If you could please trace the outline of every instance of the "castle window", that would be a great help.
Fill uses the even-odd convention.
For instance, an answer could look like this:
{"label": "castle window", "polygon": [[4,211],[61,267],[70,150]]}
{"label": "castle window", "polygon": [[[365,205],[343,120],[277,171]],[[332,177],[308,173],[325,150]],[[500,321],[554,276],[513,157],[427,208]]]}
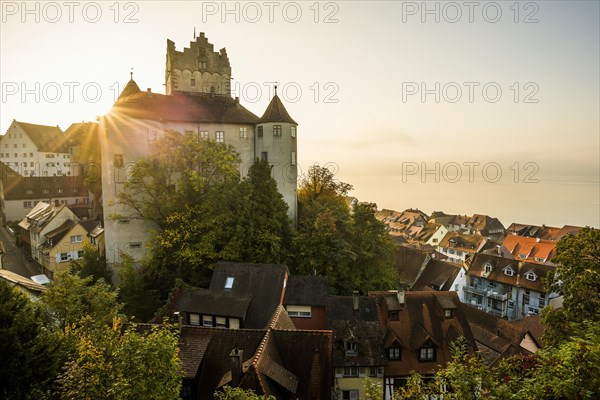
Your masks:
{"label": "castle window", "polygon": [[247,135],[247,127],[240,127],[240,138],[245,138],[249,137]]}
{"label": "castle window", "polygon": [[224,141],[224,132],[222,131],[217,131],[215,135],[216,141],[218,143],[223,143]]}
{"label": "castle window", "polygon": [[257,137],[262,138],[263,136],[263,126],[259,126],[257,129]]}
{"label": "castle window", "polygon": [[196,81],[193,77],[191,80],[191,86],[195,86],[196,85]]}
{"label": "castle window", "polygon": [[261,153],[261,160],[266,161],[268,161],[268,152],[264,151],[262,152]]}
{"label": "castle window", "polygon": [[290,129],[291,133],[291,137],[294,138],[296,138],[296,127],[294,126],[293,125]]}
{"label": "castle window", "polygon": [[282,133],[282,129],[281,125],[274,125],[273,128],[273,136],[276,137],[281,137]]}
{"label": "castle window", "polygon": [[296,152],[294,151],[292,151],[291,156],[291,165],[296,165]]}
{"label": "castle window", "polygon": [[122,154],[115,154],[114,157],[114,167],[117,168],[123,168],[124,165],[123,156]]}

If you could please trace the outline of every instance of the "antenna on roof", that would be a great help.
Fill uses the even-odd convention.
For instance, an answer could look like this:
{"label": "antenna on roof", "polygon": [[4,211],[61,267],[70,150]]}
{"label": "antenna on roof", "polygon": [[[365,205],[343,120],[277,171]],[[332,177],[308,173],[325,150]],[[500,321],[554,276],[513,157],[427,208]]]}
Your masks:
{"label": "antenna on roof", "polygon": [[130,79],[133,80],[133,67],[131,67],[130,72]]}
{"label": "antenna on roof", "polygon": [[275,96],[277,96],[277,88],[279,84],[279,82],[275,82],[274,86]]}

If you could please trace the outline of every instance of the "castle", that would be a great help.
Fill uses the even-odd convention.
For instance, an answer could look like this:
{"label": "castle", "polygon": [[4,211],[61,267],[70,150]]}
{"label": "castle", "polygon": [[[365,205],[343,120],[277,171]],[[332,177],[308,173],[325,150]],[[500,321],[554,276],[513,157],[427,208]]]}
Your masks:
{"label": "castle", "polygon": [[[132,77],[109,112],[100,118],[104,223],[107,263],[120,263],[122,254],[127,254],[138,260],[146,254],[151,227],[145,221],[125,217],[131,212],[116,202],[118,194],[124,190],[128,173],[137,161],[148,156],[151,143],[160,138],[167,130],[197,134],[199,138],[232,145],[240,155],[242,177],[256,158],[268,160],[279,190],[288,206],[288,215],[293,222],[297,219],[297,124],[290,116],[276,93],[264,113],[260,118],[241,105],[238,98],[232,98],[230,89],[231,67],[225,48],[217,52],[202,32],[184,51],[176,51],[174,41],[167,40],[165,81],[166,95],[155,93],[150,90],[142,91]],[[125,216],[116,219],[114,215]]]}

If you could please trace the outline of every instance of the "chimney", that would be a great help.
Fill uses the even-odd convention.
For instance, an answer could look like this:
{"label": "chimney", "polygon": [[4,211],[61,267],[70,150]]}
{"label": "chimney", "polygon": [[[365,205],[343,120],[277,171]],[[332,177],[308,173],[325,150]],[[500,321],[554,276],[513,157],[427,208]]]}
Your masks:
{"label": "chimney", "polygon": [[231,367],[231,378],[232,376],[231,385],[233,387],[237,387],[241,381],[242,373],[242,360],[243,350],[239,350],[237,346],[231,351],[230,355]]}
{"label": "chimney", "polygon": [[235,103],[238,104],[239,104],[239,97],[235,97]]}
{"label": "chimney", "polygon": [[400,304],[400,305],[404,305],[405,301],[405,293],[404,289],[399,289],[397,293],[398,300]]}
{"label": "chimney", "polygon": [[59,206],[59,201],[60,200],[56,199],[54,201],[54,206],[57,207]]}
{"label": "chimney", "polygon": [[359,292],[357,291],[353,291],[352,299],[353,303],[353,309],[356,313],[359,309]]}
{"label": "chimney", "polygon": [[147,93],[151,93],[152,92],[151,88],[147,88]]}

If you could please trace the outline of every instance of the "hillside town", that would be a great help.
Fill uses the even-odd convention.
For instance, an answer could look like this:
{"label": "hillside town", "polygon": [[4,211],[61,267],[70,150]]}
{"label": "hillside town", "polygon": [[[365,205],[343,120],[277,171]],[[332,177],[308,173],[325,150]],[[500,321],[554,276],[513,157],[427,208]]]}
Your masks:
{"label": "hillside town", "polygon": [[[225,48],[217,52],[202,32],[181,52],[167,40],[166,95],[140,89],[132,75],[111,110],[94,122],[75,122],[66,129],[15,120],[0,138],[2,250],[1,279],[33,301],[43,304],[53,290],[99,259],[108,272],[97,281],[94,272],[81,277],[117,287],[120,303],[141,335],[166,325],[174,327],[179,365],[176,376],[178,396],[183,399],[212,399],[228,388],[238,388],[278,399],[397,399],[416,374],[430,381],[455,360],[455,345],[460,342],[466,355],[477,356],[487,368],[497,368],[509,360],[529,360],[545,349],[543,310],[563,308],[564,293],[548,283],[562,264],[554,260],[566,251],[559,246],[595,230],[579,226],[536,226],[524,221],[506,221],[484,214],[460,215],[436,211],[378,209],[375,199],[358,199],[349,195],[350,186],[329,177],[332,190],[323,186],[313,192],[297,173],[298,145],[303,134],[274,89],[274,96],[260,118],[231,96],[229,85],[232,69]],[[211,192],[211,186],[229,184],[228,170],[186,159],[186,167],[197,175],[173,172],[166,181],[146,192],[139,189],[178,158],[167,150],[156,151],[166,139],[175,143],[186,138],[205,149],[236,151],[236,179],[249,187],[223,186],[248,202],[276,187],[274,199],[259,197],[256,204],[278,204],[258,223],[253,218],[258,206],[248,212],[236,202],[232,219],[210,219],[228,199],[226,191]],[[188,204],[171,204],[171,197],[185,198],[189,192],[214,208],[195,210]],[[139,276],[145,290],[130,290],[131,276]],[[259,170],[262,161],[267,167],[267,178],[255,184]],[[61,374],[61,391],[78,376]],[[65,318],[59,323],[85,327],[84,321]],[[271,215],[281,215],[285,223],[265,222]],[[376,268],[384,268],[391,276],[386,281]],[[193,224],[211,220],[209,228]],[[345,246],[333,246],[342,239]]]}

